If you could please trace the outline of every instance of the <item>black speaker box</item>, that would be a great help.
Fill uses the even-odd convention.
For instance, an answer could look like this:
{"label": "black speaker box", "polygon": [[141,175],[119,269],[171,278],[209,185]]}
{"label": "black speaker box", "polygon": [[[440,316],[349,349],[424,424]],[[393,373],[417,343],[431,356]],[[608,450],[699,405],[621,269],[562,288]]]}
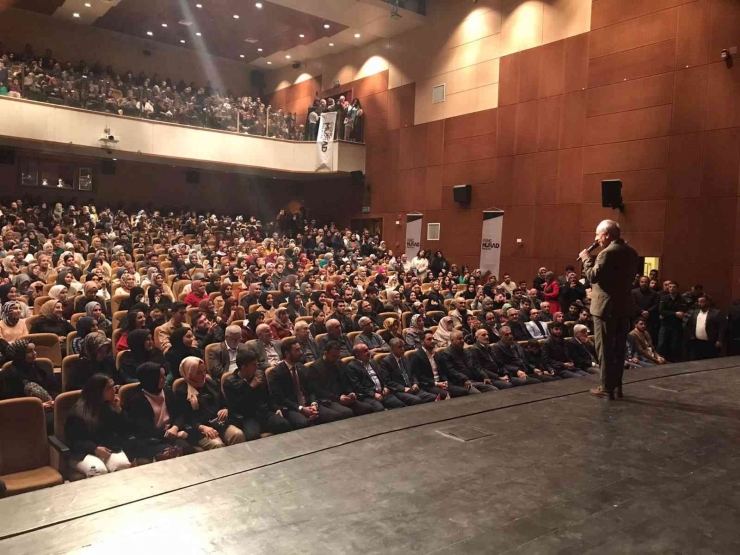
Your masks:
{"label": "black speaker box", "polygon": [[15,161],[15,151],[12,149],[8,149],[2,148],[0,151],[0,164],[14,165]]}
{"label": "black speaker box", "polygon": [[186,183],[191,184],[196,184],[200,183],[200,173],[196,170],[187,170],[186,173]]}
{"label": "black speaker box", "polygon": [[469,184],[466,185],[458,185],[453,187],[453,197],[455,202],[462,204],[469,204],[471,200],[472,186]]}
{"label": "black speaker box", "polygon": [[352,171],[350,174],[351,180],[353,185],[359,185],[364,186],[365,180],[365,174],[361,171]]}
{"label": "black speaker box", "polygon": [[622,190],[622,182],[619,180],[602,180],[602,207],[609,208],[621,209],[623,205],[621,190]]}
{"label": "black speaker box", "polygon": [[103,160],[102,163],[101,170],[103,175],[116,175],[117,164],[115,160]]}

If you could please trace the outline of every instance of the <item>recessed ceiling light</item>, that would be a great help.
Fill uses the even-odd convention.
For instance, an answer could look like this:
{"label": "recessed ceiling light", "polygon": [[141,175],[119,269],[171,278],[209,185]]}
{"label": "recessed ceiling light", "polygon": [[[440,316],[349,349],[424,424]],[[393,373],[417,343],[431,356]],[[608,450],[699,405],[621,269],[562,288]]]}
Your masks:
{"label": "recessed ceiling light", "polygon": [[182,40],[181,38],[180,43],[185,44],[186,41],[183,39]]}
{"label": "recessed ceiling light", "polygon": [[202,8],[202,4],[196,4],[196,8],[200,8],[198,9]]}
{"label": "recessed ceiling light", "polygon": [[334,43],[329,43],[329,46],[332,47],[334,46]]}
{"label": "recessed ceiling light", "polygon": [[74,14],[73,12],[73,17],[75,18],[79,18],[80,16],[80,14],[76,12]]}
{"label": "recessed ceiling light", "polygon": [[168,26],[165,22],[164,24],[163,22],[162,27],[167,28]]}
{"label": "recessed ceiling light", "polygon": [[268,60],[267,65],[272,65],[272,63],[273,62],[269,61]]}
{"label": "recessed ceiling light", "polygon": [[360,33],[356,33],[354,36],[355,38],[359,38],[361,37]]}
{"label": "recessed ceiling light", "polygon": [[330,27],[330,24],[324,24],[324,28],[327,29],[331,28]]}
{"label": "recessed ceiling light", "polygon": [[234,14],[233,17],[235,19],[239,19],[240,16],[238,14]]}
{"label": "recessed ceiling light", "polygon": [[257,48],[258,52],[262,52],[263,50],[263,48],[258,48],[258,50]]}
{"label": "recessed ceiling light", "polygon": [[113,158],[112,161],[117,161],[117,158]]}
{"label": "recessed ceiling light", "polygon": [[86,6],[84,7],[90,8],[91,6],[92,5],[88,2],[84,4]]}
{"label": "recessed ceiling light", "polygon": [[245,58],[245,55],[244,54],[240,54],[240,58]]}
{"label": "recessed ceiling light", "polygon": [[291,56],[290,55],[286,55],[285,58],[287,59],[291,59]]}
{"label": "recessed ceiling light", "polygon": [[299,37],[301,38],[305,38],[305,35],[304,34],[300,34]]}
{"label": "recessed ceiling light", "polygon": [[147,34],[149,36],[153,36],[153,32],[151,31],[147,31],[146,35]]}
{"label": "recessed ceiling light", "polygon": [[257,2],[255,5],[256,8],[261,9],[263,6],[264,5],[260,2]]}
{"label": "recessed ceiling light", "polygon": [[199,37],[203,35],[199,32],[196,32],[196,36],[200,36]]}

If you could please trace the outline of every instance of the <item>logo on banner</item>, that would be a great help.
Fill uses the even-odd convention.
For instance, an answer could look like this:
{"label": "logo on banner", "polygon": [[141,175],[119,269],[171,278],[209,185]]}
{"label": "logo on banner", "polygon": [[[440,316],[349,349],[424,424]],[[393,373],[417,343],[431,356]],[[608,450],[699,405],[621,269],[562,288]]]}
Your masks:
{"label": "logo on banner", "polygon": [[324,124],[321,129],[320,132],[321,152],[326,153],[328,150],[330,141],[332,141],[334,134],[335,122],[329,121],[324,120]]}
{"label": "logo on banner", "polygon": [[484,239],[482,243],[482,247],[481,247],[483,251],[491,251],[495,249],[499,249],[500,247],[500,243],[494,242],[492,240],[488,239]]}
{"label": "logo on banner", "polygon": [[416,249],[420,248],[420,241],[416,240],[413,238],[408,238],[406,244],[407,249]]}

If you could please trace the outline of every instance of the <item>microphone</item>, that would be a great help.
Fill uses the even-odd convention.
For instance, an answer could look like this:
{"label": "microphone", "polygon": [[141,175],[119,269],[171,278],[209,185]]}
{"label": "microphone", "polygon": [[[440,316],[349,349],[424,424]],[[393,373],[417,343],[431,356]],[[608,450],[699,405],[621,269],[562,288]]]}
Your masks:
{"label": "microphone", "polygon": [[[598,241],[594,241],[594,243],[587,248],[586,251],[589,253],[596,249],[599,245],[599,243]],[[575,260],[579,261],[582,259],[579,257]]]}

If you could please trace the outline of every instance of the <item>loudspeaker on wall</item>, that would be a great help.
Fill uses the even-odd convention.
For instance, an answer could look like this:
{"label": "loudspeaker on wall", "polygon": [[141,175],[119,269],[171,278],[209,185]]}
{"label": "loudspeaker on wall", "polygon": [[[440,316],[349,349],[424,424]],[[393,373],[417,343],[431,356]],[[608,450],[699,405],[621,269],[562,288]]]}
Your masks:
{"label": "loudspeaker on wall", "polygon": [[472,191],[472,187],[469,183],[465,185],[458,185],[453,187],[453,198],[456,203],[465,204],[469,204],[471,200]]}

